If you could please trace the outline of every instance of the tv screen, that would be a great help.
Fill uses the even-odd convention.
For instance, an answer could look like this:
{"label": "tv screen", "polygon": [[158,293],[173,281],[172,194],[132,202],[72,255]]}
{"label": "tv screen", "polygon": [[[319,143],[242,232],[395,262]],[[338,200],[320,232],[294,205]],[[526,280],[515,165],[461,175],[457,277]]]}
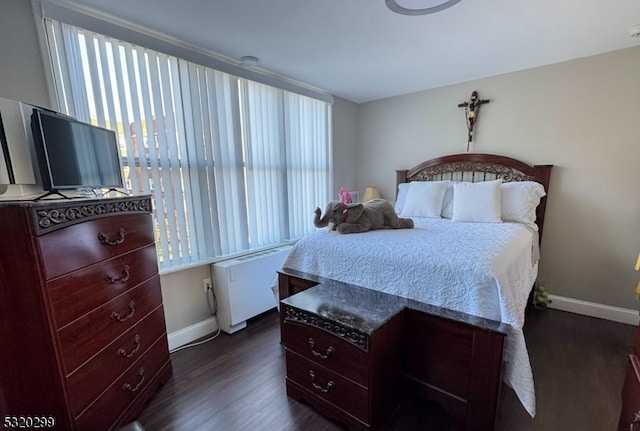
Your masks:
{"label": "tv screen", "polygon": [[94,188],[122,188],[123,186],[117,139],[114,131],[79,121],[65,115],[40,109],[34,109],[32,117],[32,127],[35,146],[44,189],[50,191],[69,189]]}

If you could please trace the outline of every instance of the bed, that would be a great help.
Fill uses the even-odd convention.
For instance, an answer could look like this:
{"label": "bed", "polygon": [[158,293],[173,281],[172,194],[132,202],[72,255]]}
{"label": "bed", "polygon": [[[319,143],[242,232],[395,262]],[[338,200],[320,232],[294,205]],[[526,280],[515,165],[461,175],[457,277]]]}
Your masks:
{"label": "bed", "polygon": [[[386,229],[357,234],[343,235],[327,230],[318,231],[298,241],[282,265],[286,268],[384,292],[423,303],[506,324],[507,329],[501,377],[515,392],[530,415],[535,416],[535,395],[532,374],[523,333],[524,311],[538,271],[538,248],[543,229],[551,165],[532,166],[512,158],[496,155],[467,153],[446,156],[426,161],[408,170],[396,170],[397,188],[396,210],[403,216],[414,219],[415,229]],[[296,287],[295,282],[287,281],[287,286],[280,285],[280,298],[305,287],[304,283]],[[439,327],[444,345],[457,330]],[[420,338],[425,331],[415,330],[410,337]],[[465,359],[450,357],[445,360],[464,363]],[[431,384],[425,384],[425,392],[434,392]],[[446,393],[446,388],[435,392]]]}

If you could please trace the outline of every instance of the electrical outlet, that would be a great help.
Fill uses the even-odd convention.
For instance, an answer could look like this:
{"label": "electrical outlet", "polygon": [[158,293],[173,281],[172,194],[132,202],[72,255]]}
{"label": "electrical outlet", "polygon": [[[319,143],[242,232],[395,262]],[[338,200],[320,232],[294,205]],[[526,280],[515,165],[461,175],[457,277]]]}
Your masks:
{"label": "electrical outlet", "polygon": [[212,280],[211,278],[207,278],[203,280],[203,284],[204,292],[207,293],[211,288],[212,290]]}

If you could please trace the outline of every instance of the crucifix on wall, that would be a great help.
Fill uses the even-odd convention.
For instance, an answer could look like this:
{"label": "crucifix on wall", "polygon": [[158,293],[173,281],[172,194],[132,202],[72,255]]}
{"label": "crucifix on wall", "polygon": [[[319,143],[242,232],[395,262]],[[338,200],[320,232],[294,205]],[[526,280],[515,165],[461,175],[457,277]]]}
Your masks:
{"label": "crucifix on wall", "polygon": [[474,126],[478,120],[479,110],[480,112],[480,106],[487,103],[490,103],[490,100],[486,99],[479,99],[478,96],[477,91],[473,91],[471,95],[469,100],[462,103],[458,104],[458,107],[465,107],[465,116],[468,132],[468,136],[467,151],[469,151],[470,144],[473,139]]}

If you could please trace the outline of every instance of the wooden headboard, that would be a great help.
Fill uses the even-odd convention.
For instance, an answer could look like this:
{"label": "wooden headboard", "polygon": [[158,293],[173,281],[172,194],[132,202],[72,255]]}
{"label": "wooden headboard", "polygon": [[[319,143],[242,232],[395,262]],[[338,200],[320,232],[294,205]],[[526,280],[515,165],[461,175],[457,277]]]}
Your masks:
{"label": "wooden headboard", "polygon": [[[518,160],[504,156],[489,154],[464,153],[445,156],[425,161],[408,170],[396,170],[396,186],[402,183],[414,181],[440,181],[444,180],[477,182],[501,179],[505,182],[520,181],[535,181],[542,184],[547,195],[552,165],[536,165],[532,166]],[[536,210],[536,223],[539,229],[539,236],[542,236],[547,197],[545,196],[541,200]]]}

